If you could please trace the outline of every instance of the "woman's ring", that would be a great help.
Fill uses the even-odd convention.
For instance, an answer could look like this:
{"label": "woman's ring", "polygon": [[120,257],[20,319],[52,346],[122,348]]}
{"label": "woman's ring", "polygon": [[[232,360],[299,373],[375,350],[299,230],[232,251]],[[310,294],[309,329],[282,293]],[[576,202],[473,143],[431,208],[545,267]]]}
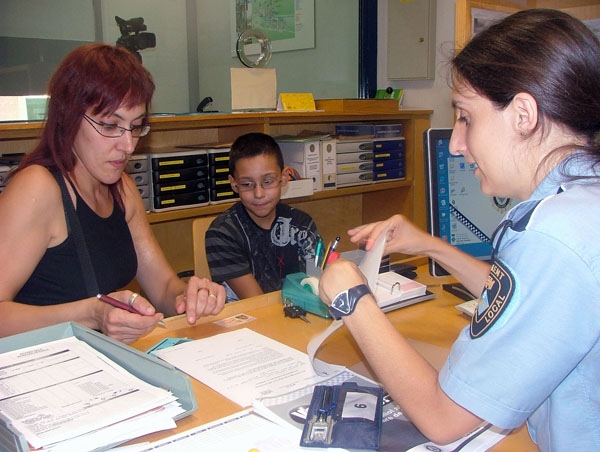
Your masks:
{"label": "woman's ring", "polygon": [[139,295],[140,294],[133,292],[128,301],[129,308],[130,307],[132,307],[134,301]]}
{"label": "woman's ring", "polygon": [[215,293],[211,292],[209,292],[209,297],[214,297],[216,300],[217,296]]}

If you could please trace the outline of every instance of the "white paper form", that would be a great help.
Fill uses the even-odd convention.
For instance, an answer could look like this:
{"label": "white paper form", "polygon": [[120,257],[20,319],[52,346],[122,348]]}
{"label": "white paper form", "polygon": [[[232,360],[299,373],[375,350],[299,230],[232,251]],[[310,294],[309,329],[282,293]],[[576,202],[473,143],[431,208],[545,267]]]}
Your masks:
{"label": "white paper form", "polygon": [[378,237],[372,248],[367,252],[365,254],[359,265],[359,268],[363,274],[367,279],[369,287],[373,293],[376,290],[379,271],[387,238],[388,228],[386,228]]}
{"label": "white paper form", "polygon": [[209,451],[245,452],[254,450],[262,452],[305,452],[305,449],[299,446],[299,439],[294,428],[276,424],[248,410],[241,412],[149,444],[139,448],[128,448],[123,450],[132,450],[138,452],[186,452]]}
{"label": "white paper form", "polygon": [[185,343],[154,352],[161,358],[243,407],[251,406],[253,399],[285,393],[304,387],[317,384],[325,379],[315,373],[307,355],[286,345],[245,328]]}
{"label": "white paper form", "polygon": [[71,337],[0,354],[0,410],[25,437],[30,444],[37,448],[69,439],[105,427],[175,401],[175,397],[167,391],[150,385],[135,377],[75,337]]}

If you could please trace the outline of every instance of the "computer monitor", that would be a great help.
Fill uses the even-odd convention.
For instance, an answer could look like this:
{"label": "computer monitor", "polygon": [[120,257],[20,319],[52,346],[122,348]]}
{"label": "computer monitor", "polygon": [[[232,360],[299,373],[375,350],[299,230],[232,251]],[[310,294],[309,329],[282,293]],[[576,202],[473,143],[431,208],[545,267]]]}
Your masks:
{"label": "computer monitor", "polygon": [[[516,200],[508,198],[490,197],[481,192],[479,180],[473,175],[474,165],[467,163],[464,157],[450,154],[449,145],[452,129],[448,128],[428,129],[424,134],[424,144],[426,168],[428,231],[432,234],[445,240],[459,249],[479,259],[489,260],[492,250],[491,239],[494,231],[507,211],[516,204]],[[429,271],[432,276],[445,276],[449,273],[433,259],[429,259]]]}

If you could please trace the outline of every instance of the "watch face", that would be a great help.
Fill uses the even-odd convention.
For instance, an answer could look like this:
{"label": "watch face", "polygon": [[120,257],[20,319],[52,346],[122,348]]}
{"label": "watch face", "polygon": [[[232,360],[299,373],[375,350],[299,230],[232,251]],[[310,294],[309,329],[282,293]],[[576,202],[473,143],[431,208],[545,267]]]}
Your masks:
{"label": "watch face", "polygon": [[332,301],[332,306],[343,314],[348,314],[351,312],[351,308],[348,296],[348,292],[346,291],[337,296],[333,302]]}

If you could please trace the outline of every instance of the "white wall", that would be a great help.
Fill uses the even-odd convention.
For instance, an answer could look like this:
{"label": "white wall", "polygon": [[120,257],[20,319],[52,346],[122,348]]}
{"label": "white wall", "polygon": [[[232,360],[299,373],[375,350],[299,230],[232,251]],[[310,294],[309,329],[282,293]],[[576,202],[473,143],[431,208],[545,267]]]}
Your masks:
{"label": "white wall", "polygon": [[448,83],[447,72],[448,62],[452,55],[454,47],[454,40],[455,0],[438,0],[436,18],[436,75],[434,80],[418,80],[412,81],[387,79],[387,8],[388,0],[379,0],[378,9],[378,88],[384,88],[390,86],[394,88],[404,88],[403,108],[432,109],[434,110],[431,120],[432,127],[453,127],[453,112],[450,99],[450,89]]}
{"label": "white wall", "polygon": [[[148,32],[156,33],[157,47],[153,49],[146,49],[141,52],[144,65],[153,75],[157,88],[153,101],[153,112],[179,112],[188,110],[188,91],[186,15],[186,3],[180,0],[101,0],[103,41],[114,45],[121,34],[115,19],[115,15],[127,20],[136,17],[144,17]],[[58,44],[64,41],[85,42],[95,42],[95,28],[94,3],[90,0],[53,0],[49,1],[31,0],[0,0],[0,37],[19,38],[34,38],[38,40],[47,40],[51,43],[38,55],[33,51],[32,59],[19,63],[26,66],[38,82],[39,77],[46,78],[35,85],[36,91],[25,94],[41,94],[45,92],[47,82],[59,61],[72,47],[65,49]],[[64,50],[62,54],[55,53]],[[56,52],[50,53],[56,48]]]}
{"label": "white wall", "polygon": [[[143,16],[149,32],[157,33],[158,49],[147,49],[142,52],[144,63],[154,75],[159,86],[154,101],[154,111],[184,111],[188,109],[185,3],[181,0],[102,0],[104,41],[114,43],[119,34],[113,15],[118,15],[126,19]],[[316,98],[339,97],[354,97],[341,92],[357,92],[357,43],[349,32],[339,33],[340,26],[332,27],[343,20],[331,11],[343,11],[345,22],[357,21],[351,13],[356,9],[355,3],[347,0],[317,0],[315,4],[317,18],[336,18],[316,21],[316,49],[278,53],[274,53],[270,66],[278,69],[280,90],[285,92],[305,88],[309,80],[320,88],[315,93]],[[433,109],[432,122],[433,127],[452,127],[453,115],[449,99],[450,93],[444,68],[453,48],[454,30],[455,0],[437,0],[436,78],[432,81],[410,81],[386,80],[387,22],[385,18],[388,0],[379,0],[378,88],[391,87],[405,89],[403,106],[424,109]],[[94,41],[94,26],[92,2],[77,0],[52,0],[51,7],[49,1],[29,0],[0,0],[0,36]],[[221,0],[196,0],[198,21],[200,80],[200,98],[211,94],[215,99],[215,106],[226,111],[229,107],[229,66],[239,66],[237,59],[230,57],[229,16],[230,1]],[[206,46],[207,39],[216,33],[221,37],[216,46]],[[302,59],[305,71],[293,71],[291,62]],[[221,10],[224,19],[220,22],[208,20]],[[215,65],[214,52],[219,52],[224,61]],[[207,76],[201,73],[207,67],[219,76]],[[218,85],[207,83],[214,78]],[[349,29],[355,30],[358,25],[351,25]]]}
{"label": "white wall", "polygon": [[[316,99],[350,97],[358,96],[358,0],[315,0],[315,48],[281,52],[273,52],[268,67],[277,69],[277,92],[312,92]],[[227,111],[231,109],[230,67],[244,67],[237,57],[232,56],[231,27],[230,20],[231,0],[196,0],[198,29],[199,81],[200,98],[211,96],[214,100],[214,108]]]}
{"label": "white wall", "polygon": [[103,37],[103,41],[114,45],[121,34],[115,19],[116,15],[126,20],[142,16],[148,32],[156,34],[156,47],[145,49],[140,52],[144,65],[152,75],[157,87],[152,103],[152,113],[175,113],[188,110],[189,84],[188,80],[187,51],[186,3],[179,0],[129,0],[125,2],[121,0],[103,0],[101,4]]}

